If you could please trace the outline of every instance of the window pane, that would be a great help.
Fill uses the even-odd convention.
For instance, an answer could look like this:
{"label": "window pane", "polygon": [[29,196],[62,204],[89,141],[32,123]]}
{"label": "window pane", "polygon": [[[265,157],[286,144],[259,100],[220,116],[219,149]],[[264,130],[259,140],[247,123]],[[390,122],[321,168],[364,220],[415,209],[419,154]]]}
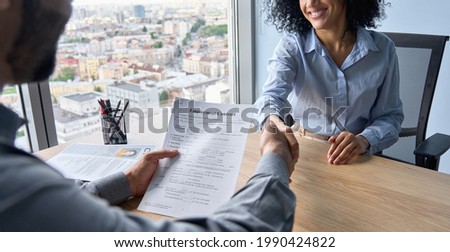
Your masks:
{"label": "window pane", "polygon": [[203,0],[125,1],[119,0],[99,1],[89,1],[75,0],[73,15],[60,42],[55,72],[50,79],[50,85],[58,138],[60,143],[82,136],[94,133],[100,134],[100,127],[98,99],[110,99],[113,107],[121,100],[129,99],[129,108],[141,111],[130,115],[131,120],[139,120],[134,126],[147,121],[147,117],[161,114],[161,108],[171,107],[176,97],[221,103],[230,103],[232,95],[230,81],[229,55],[231,55],[228,37],[228,26],[229,0]]}
{"label": "window pane", "polygon": [[[0,103],[17,113],[20,117],[24,118],[22,103],[22,98],[20,95],[17,85],[11,86],[13,85],[8,85],[4,87],[3,91],[0,95]],[[16,135],[15,146],[26,151],[30,151],[31,149],[30,147],[29,134],[26,127],[22,126],[17,132]]]}

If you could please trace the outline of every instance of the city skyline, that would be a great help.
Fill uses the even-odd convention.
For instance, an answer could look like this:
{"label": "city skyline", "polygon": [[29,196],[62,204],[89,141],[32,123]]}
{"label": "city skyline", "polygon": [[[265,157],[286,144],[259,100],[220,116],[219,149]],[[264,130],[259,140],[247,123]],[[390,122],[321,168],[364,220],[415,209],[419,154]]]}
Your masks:
{"label": "city skyline", "polygon": [[[72,97],[87,97],[96,94],[104,98],[115,99],[115,105],[120,100],[129,99],[131,108],[138,108],[145,112],[149,108],[156,109],[149,113],[144,113],[143,117],[130,116],[130,130],[136,131],[140,129],[140,120],[157,115],[160,108],[171,107],[176,97],[195,100],[222,103],[230,103],[231,98],[228,35],[228,18],[227,0],[132,0],[128,1],[110,0],[74,0],[74,9],[72,17],[59,44],[55,71],[49,80],[49,85],[58,142],[63,143],[77,137],[101,133],[101,126],[96,97],[87,103],[68,99]],[[7,88],[8,93],[0,96],[8,107],[20,114],[22,110],[19,94],[17,87]],[[26,128],[22,128],[16,139],[16,145],[26,150],[30,149]],[[141,4],[145,8],[133,8]],[[129,89],[139,91],[133,93]]]}
{"label": "city skyline", "polygon": [[164,4],[185,3],[202,3],[223,2],[223,0],[130,0],[125,2],[122,0],[94,0],[96,1],[88,0],[74,0],[73,3],[75,6],[86,5],[99,5],[110,4],[125,5],[144,4],[142,5],[149,4]]}

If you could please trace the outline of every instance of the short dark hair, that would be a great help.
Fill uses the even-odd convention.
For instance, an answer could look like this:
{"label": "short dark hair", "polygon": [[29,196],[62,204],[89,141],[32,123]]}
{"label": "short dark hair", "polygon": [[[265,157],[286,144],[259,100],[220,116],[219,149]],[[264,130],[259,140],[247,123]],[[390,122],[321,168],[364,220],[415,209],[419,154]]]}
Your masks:
{"label": "short dark hair", "polygon": [[19,81],[36,81],[43,80],[49,77],[54,69],[58,38],[64,30],[68,18],[56,11],[46,9],[42,6],[41,1],[33,0],[24,0],[22,6],[22,23],[17,37],[14,42],[13,46],[7,57],[7,61],[11,66],[14,78]]}
{"label": "short dark hair", "polygon": [[[297,32],[301,34],[311,29],[311,24],[304,16],[300,9],[299,2],[298,0],[265,0],[263,6],[263,11],[267,13],[267,17],[266,22],[273,24],[279,32],[293,33]],[[344,0],[347,7],[347,30],[356,30],[357,27],[374,28],[376,27],[376,21],[380,20],[385,17],[384,8],[388,4],[383,0]]]}

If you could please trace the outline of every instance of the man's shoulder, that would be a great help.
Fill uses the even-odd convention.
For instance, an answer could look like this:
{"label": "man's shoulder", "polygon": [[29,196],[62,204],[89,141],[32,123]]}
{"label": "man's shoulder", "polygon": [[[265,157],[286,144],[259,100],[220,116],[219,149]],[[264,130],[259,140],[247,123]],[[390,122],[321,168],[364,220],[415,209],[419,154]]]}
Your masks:
{"label": "man's shoulder", "polygon": [[19,194],[26,195],[28,190],[31,193],[39,188],[54,184],[67,183],[68,181],[62,178],[62,176],[44,162],[24,152],[3,146],[0,145],[0,154],[2,157],[2,162],[0,162],[0,201],[3,199],[12,197]]}

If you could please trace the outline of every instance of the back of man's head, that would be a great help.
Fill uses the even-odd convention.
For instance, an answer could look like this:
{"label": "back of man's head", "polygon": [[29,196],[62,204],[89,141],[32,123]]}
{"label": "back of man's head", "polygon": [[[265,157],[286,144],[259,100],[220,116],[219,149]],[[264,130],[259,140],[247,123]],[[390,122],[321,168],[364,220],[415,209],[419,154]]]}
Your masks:
{"label": "back of man's head", "polygon": [[48,78],[53,71],[55,63],[55,58],[57,47],[57,43],[71,14],[71,0],[0,0],[0,85],[7,83],[19,83],[42,80]]}

